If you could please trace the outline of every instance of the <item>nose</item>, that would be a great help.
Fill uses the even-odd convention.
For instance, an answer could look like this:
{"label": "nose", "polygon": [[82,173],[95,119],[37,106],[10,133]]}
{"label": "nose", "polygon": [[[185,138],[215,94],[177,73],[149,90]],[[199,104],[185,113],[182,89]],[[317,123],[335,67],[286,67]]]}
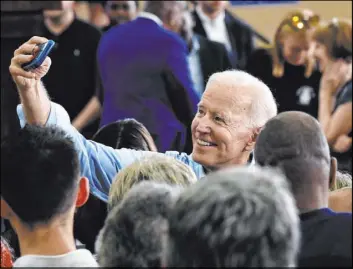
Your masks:
{"label": "nose", "polygon": [[200,119],[199,118],[198,123],[196,127],[196,131],[201,133],[206,134],[210,133],[210,124],[209,120],[205,117],[204,117]]}

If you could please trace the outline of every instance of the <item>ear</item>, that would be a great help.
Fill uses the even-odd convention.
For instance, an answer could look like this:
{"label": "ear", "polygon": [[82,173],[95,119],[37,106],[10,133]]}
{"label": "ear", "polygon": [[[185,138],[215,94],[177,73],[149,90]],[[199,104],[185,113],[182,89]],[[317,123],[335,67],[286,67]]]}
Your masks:
{"label": "ear", "polygon": [[2,197],[0,201],[1,203],[1,217],[5,219],[9,219],[13,216],[13,212],[11,208],[3,198]]}
{"label": "ear", "polygon": [[336,179],[337,163],[337,159],[333,157],[331,157],[330,163],[330,167],[329,184],[329,188],[332,189],[336,189],[337,185],[336,187],[337,182]]}
{"label": "ear", "polygon": [[80,180],[79,184],[79,188],[76,201],[76,207],[82,207],[87,201],[89,197],[90,192],[89,194],[90,189],[89,186],[89,182],[87,178],[86,177],[82,177]]}
{"label": "ear", "polygon": [[257,139],[259,134],[260,134],[262,127],[259,127],[254,129],[252,134],[248,141],[247,145],[246,143],[245,151],[246,151],[250,152],[254,150],[256,142]]}

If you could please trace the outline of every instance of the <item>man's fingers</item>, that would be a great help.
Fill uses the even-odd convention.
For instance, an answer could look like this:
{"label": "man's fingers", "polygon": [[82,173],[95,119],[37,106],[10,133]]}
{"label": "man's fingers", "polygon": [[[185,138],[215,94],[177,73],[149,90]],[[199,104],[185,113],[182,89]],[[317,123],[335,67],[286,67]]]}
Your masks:
{"label": "man's fingers", "polygon": [[26,42],[26,43],[31,44],[37,44],[37,45],[48,42],[48,39],[43,37],[35,36],[33,36],[33,37]]}
{"label": "man's fingers", "polygon": [[14,56],[21,54],[31,54],[34,52],[38,51],[39,48],[36,46],[45,43],[49,40],[43,37],[34,36],[28,41],[22,45],[14,52]]}
{"label": "man's fingers", "polygon": [[30,55],[34,52],[38,51],[39,47],[33,44],[24,43],[26,44],[21,45],[16,51],[15,49],[14,56],[16,56],[21,54],[25,54]]}
{"label": "man's fingers", "polygon": [[12,63],[18,65],[22,65],[22,64],[30,62],[32,59],[33,61],[34,56],[32,55],[25,55],[21,54],[16,56],[12,59]]}
{"label": "man's fingers", "polygon": [[9,68],[10,74],[14,77],[20,76],[31,79],[35,78],[35,74],[31,72],[26,71],[19,67],[12,65]]}

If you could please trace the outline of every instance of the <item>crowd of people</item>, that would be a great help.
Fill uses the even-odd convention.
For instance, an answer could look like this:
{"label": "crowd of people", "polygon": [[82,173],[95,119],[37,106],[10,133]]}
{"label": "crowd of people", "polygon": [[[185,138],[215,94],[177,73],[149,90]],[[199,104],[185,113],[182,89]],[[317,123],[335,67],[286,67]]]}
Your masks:
{"label": "crowd of people", "polygon": [[[286,15],[276,29],[272,44],[259,48],[254,47],[254,34],[251,27],[227,10],[227,1],[193,1],[189,6],[183,1],[145,1],[142,11],[140,1],[99,1],[110,21],[100,29],[78,19],[74,11],[74,1],[63,1],[62,10],[44,10],[44,21],[47,32],[43,37],[35,36],[17,47],[9,64],[9,73],[16,86],[20,101],[16,111],[20,129],[3,138],[1,144],[1,218],[6,221],[1,233],[1,267],[308,267],[352,267],[352,73],[352,22],[346,19],[334,18],[325,22],[312,10],[295,10]],[[21,67],[35,58],[39,46],[49,39],[56,41],[56,47],[38,68],[26,71]]]}

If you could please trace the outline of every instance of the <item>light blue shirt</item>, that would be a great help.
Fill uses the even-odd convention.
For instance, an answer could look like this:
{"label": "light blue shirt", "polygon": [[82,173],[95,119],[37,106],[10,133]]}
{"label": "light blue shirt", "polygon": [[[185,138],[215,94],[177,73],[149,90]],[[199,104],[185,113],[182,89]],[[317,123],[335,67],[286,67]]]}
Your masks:
{"label": "light blue shirt", "polygon": [[[53,102],[51,104],[51,110],[47,121],[46,126],[52,125],[56,125],[62,128],[72,139],[77,150],[81,168],[81,175],[89,179],[91,193],[100,199],[107,202],[111,184],[117,173],[123,168],[142,158],[147,157],[151,158],[162,153],[143,151],[139,151],[128,149],[116,149],[85,139],[71,124],[69,116],[65,109],[61,106]],[[191,156],[184,153],[170,151],[165,153],[165,155],[170,156],[188,165],[194,172],[198,179],[202,178],[205,174],[202,165],[192,160]],[[26,123],[22,107],[20,104],[17,108],[17,112],[21,127],[24,127]]]}
{"label": "light blue shirt", "polygon": [[188,61],[192,80],[194,84],[195,89],[198,95],[201,97],[204,91],[205,86],[203,73],[202,71],[200,58],[199,54],[200,46],[199,42],[196,36],[194,36],[192,40],[192,49],[189,54],[188,57]]}

